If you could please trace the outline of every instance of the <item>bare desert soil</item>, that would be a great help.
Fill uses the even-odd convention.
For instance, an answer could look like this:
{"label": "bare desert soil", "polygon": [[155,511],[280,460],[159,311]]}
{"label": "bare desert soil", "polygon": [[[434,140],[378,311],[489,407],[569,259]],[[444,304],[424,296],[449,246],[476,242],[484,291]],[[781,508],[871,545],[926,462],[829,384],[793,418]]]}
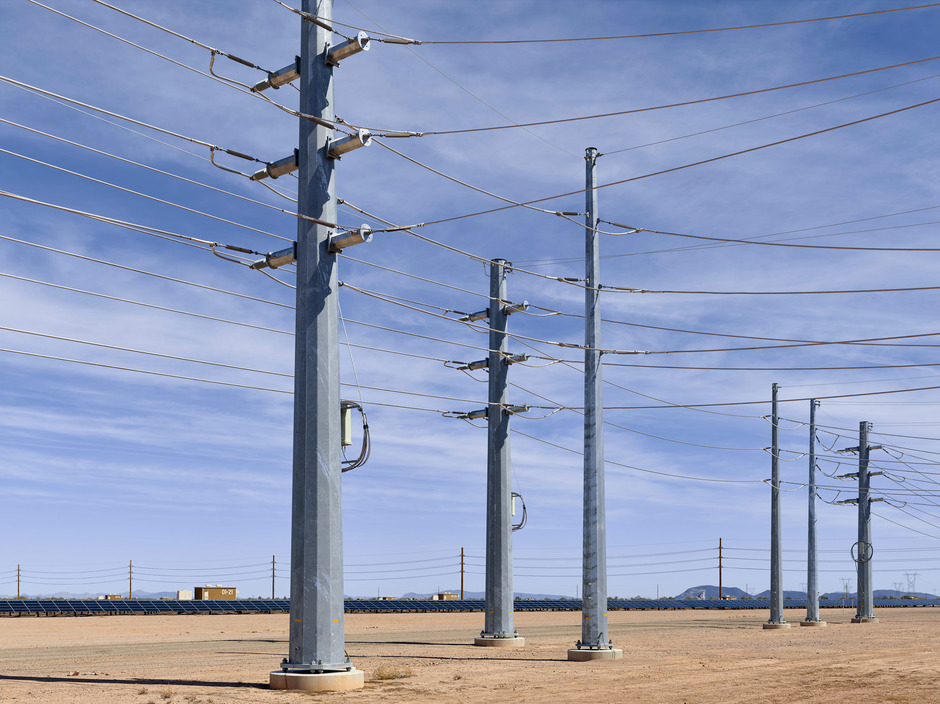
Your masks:
{"label": "bare desert soil", "polygon": [[[580,636],[580,612],[516,613],[516,628],[528,641],[519,651],[471,646],[483,623],[483,614],[418,614],[346,615],[347,650],[356,667],[365,671],[366,685],[361,691],[317,694],[268,690],[268,675],[287,653],[287,615],[240,615],[0,618],[0,702],[71,704],[172,704],[299,703],[314,699],[333,702],[458,702],[462,704],[518,702],[757,703],[940,703],[940,608],[898,608],[877,611],[878,624],[850,624],[851,610],[822,609],[828,628],[798,627],[805,612],[786,612],[791,629],[762,630],[767,611],[722,611],[610,612],[610,631],[616,647],[624,649],[622,661],[580,663],[567,661],[567,650]],[[408,677],[377,679],[379,668]]]}

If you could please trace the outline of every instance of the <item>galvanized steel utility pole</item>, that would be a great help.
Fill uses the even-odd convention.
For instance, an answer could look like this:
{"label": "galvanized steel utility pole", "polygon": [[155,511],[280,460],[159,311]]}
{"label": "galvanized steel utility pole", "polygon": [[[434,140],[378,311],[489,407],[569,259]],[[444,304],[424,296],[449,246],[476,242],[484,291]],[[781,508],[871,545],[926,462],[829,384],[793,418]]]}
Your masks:
{"label": "galvanized steel utility pole", "polygon": [[807,578],[807,614],[806,619],[800,622],[802,626],[825,626],[826,622],[820,619],[819,614],[818,569],[817,557],[816,514],[816,456],[815,452],[816,440],[816,428],[815,413],[820,401],[813,399],[810,402],[809,447],[808,525]]}
{"label": "galvanized steel utility pole", "polygon": [[771,504],[771,554],[770,577],[770,620],[762,626],[766,629],[788,628],[789,624],[785,620],[783,614],[781,529],[781,509],[779,463],[779,445],[778,386],[775,382],[772,386],[772,414],[771,418],[772,432],[772,445],[771,449],[772,467],[771,487],[772,491]]}
{"label": "galvanized steel utility pole", "polygon": [[512,411],[509,405],[508,388],[508,370],[511,360],[508,354],[506,329],[508,315],[523,307],[508,305],[506,292],[507,261],[500,259],[493,259],[490,267],[489,338],[489,354],[487,365],[489,376],[487,417],[488,423],[485,595],[485,627],[474,643],[481,646],[516,647],[524,645],[524,638],[520,638],[514,628],[514,600],[512,562],[512,503],[510,473],[511,469],[509,423]]}
{"label": "galvanized steel utility pole", "polygon": [[719,586],[718,593],[719,600],[723,599],[723,561],[722,538],[719,538],[718,555]]}
{"label": "galvanized steel utility pole", "polygon": [[870,484],[872,474],[869,470],[870,450],[880,446],[873,447],[869,445],[870,422],[862,421],[859,425],[859,437],[858,454],[859,458],[858,485],[858,540],[855,546],[855,557],[857,564],[857,615],[852,619],[852,623],[870,623],[878,620],[873,613],[873,600],[872,567],[873,547],[871,543],[871,507]]}
{"label": "galvanized steel utility pole", "polygon": [[[271,688],[322,691],[362,688],[363,672],[355,669],[345,654],[342,531],[341,413],[339,388],[337,246],[341,235],[332,231],[329,223],[336,223],[334,160],[345,151],[368,144],[368,132],[334,141],[333,67],[342,58],[369,47],[365,34],[337,48],[332,46],[332,0],[302,0],[301,55],[298,60],[252,88],[257,92],[299,79],[301,118],[299,122],[299,148],[292,157],[269,164],[252,178],[274,178],[299,168],[297,241],[292,250],[272,254],[252,267],[276,266],[296,259],[297,266],[290,608],[289,651],[280,668],[270,674]],[[367,241],[360,232],[357,239],[345,243]]]}
{"label": "galvanized steel utility pole", "polygon": [[[329,252],[330,227],[300,218],[296,248],[297,266],[293,490],[289,654],[282,668],[287,672],[309,673],[352,670],[352,666],[345,656],[342,542],[342,504],[340,454],[340,416],[336,255]],[[326,222],[336,222],[334,162],[325,155],[333,129],[304,119],[300,120],[298,213]],[[334,119],[333,68],[324,59],[332,37],[324,27],[304,21],[302,27],[300,94],[300,111],[330,121]],[[329,24],[332,17],[332,1],[305,0],[302,8]]]}
{"label": "galvanized steel utility pole", "polygon": [[617,659],[622,657],[622,650],[614,649],[608,634],[605,494],[604,469],[602,381],[600,322],[599,248],[597,226],[599,222],[596,168],[598,153],[596,148],[586,148],[585,286],[585,400],[584,407],[582,612],[582,635],[575,648],[568,651],[568,660]]}

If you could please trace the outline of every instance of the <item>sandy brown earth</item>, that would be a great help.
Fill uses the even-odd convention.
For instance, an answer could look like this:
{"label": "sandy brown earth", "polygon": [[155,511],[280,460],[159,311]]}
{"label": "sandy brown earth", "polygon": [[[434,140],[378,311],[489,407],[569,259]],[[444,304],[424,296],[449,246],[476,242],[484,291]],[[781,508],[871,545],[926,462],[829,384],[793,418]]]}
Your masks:
{"label": "sandy brown earth", "polygon": [[[269,690],[268,675],[287,651],[287,615],[122,616],[118,617],[0,618],[0,702],[91,704],[208,704],[300,702],[315,698],[336,702],[459,702],[463,704],[541,702],[727,703],[731,702],[940,703],[940,608],[879,610],[880,624],[850,624],[851,610],[822,610],[828,628],[798,627],[805,612],[786,612],[791,629],[771,631],[761,629],[768,612],[724,611],[610,612],[610,631],[616,646],[624,650],[622,661],[586,663],[568,662],[566,651],[580,636],[580,612],[517,613],[515,626],[527,640],[525,649],[511,650],[472,647],[472,640],[482,627],[483,614],[425,614],[347,615],[347,648],[354,664],[365,672],[365,689],[344,693],[315,694]],[[408,677],[380,680],[374,675],[382,668]]]}

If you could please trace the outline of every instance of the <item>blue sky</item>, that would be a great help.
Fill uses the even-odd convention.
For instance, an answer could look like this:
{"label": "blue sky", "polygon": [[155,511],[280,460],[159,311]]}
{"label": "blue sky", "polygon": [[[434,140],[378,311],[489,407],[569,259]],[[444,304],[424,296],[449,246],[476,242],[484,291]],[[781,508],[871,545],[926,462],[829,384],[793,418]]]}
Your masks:
{"label": "blue sky", "polygon": [[[724,351],[692,351],[936,334],[936,290],[806,296],[763,293],[934,287],[937,252],[871,251],[875,248],[933,249],[939,209],[937,103],[668,174],[645,176],[936,100],[940,60],[742,97],[554,125],[376,141],[338,164],[338,196],[369,215],[341,206],[344,226],[429,223],[497,208],[506,203],[439,174],[517,202],[582,190],[585,147],[599,148],[598,183],[627,182],[600,190],[600,218],[656,231],[850,249],[812,249],[698,240],[646,232],[601,238],[604,286],[693,293],[604,293],[602,346],[657,355],[604,355],[610,595],[675,594],[694,584],[717,583],[717,544],[725,541],[725,585],[768,588],[770,384],[780,383],[782,400],[937,387],[935,337],[899,339],[888,345],[827,345]],[[276,555],[278,595],[288,591],[293,290],[200,249],[7,196],[1,199],[1,414],[0,594],[15,594],[18,564],[26,593],[127,591],[127,562],[134,561],[134,591],[162,591],[230,581],[245,594],[271,595],[270,561]],[[509,295],[534,307],[510,318],[511,350],[544,358],[511,367],[511,400],[534,408],[513,420],[514,489],[525,495],[529,524],[514,536],[517,591],[574,595],[580,582],[582,352],[553,343],[583,343],[583,289],[556,277],[583,277],[583,220],[515,208],[377,236],[341,257],[339,279],[360,289],[405,300],[406,306],[343,288],[342,397],[363,401],[374,445],[368,465],[343,476],[347,595],[427,592],[459,586],[459,549],[467,551],[466,589],[483,590],[485,431],[438,412],[480,409],[487,398],[484,373],[463,374],[442,363],[484,358],[486,334],[441,316],[485,308],[489,284],[481,257],[511,260]],[[575,43],[405,46],[377,42],[335,70],[336,112],[351,124],[387,131],[444,132],[634,110],[789,85],[932,58],[940,7],[840,20],[735,31]],[[273,182],[282,195],[211,165],[207,147],[59,102],[0,80],[0,191],[262,253],[283,248],[296,234],[291,176]],[[0,6],[2,76],[195,139],[266,160],[282,158],[297,144],[297,118],[264,101],[23,0]],[[526,2],[336,1],[337,21],[430,42],[634,35],[760,24],[902,7],[890,2]],[[854,446],[859,420],[872,421],[879,450],[874,527],[876,589],[940,586],[937,390],[823,400],[819,441],[834,450]],[[300,18],[269,0],[201,3],[122,1],[119,7],[269,70],[282,67],[298,52]],[[786,589],[802,589],[805,559],[808,400],[780,404]],[[89,0],[45,4],[178,62],[208,72],[209,51]],[[822,592],[854,582],[855,509],[818,502]],[[265,75],[217,56],[216,73],[249,85]],[[853,484],[819,474],[821,500],[850,498]],[[820,469],[832,475],[853,471],[852,460],[820,447]],[[583,211],[584,196],[577,194],[539,204],[550,211]],[[53,165],[187,208],[179,208],[56,170]],[[182,177],[188,182],[54,139],[51,135]],[[285,86],[268,97],[296,108],[298,91]],[[259,166],[223,154],[218,162],[243,172]],[[760,402],[698,409],[687,405]]]}

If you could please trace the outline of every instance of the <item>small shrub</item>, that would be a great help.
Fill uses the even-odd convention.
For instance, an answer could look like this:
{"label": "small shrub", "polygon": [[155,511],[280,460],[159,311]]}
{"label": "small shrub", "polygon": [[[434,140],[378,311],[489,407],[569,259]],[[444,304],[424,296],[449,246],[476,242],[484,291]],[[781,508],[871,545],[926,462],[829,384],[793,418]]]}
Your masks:
{"label": "small shrub", "polygon": [[390,680],[408,678],[414,676],[413,670],[409,666],[403,665],[401,666],[382,666],[376,669],[373,674],[373,678],[377,680]]}
{"label": "small shrub", "polygon": [[174,696],[174,692],[170,689],[166,689],[160,693],[161,698],[165,700],[170,700]]}
{"label": "small shrub", "polygon": [[137,691],[138,696],[139,695],[144,695],[148,693],[148,689],[145,687],[140,687]]}

